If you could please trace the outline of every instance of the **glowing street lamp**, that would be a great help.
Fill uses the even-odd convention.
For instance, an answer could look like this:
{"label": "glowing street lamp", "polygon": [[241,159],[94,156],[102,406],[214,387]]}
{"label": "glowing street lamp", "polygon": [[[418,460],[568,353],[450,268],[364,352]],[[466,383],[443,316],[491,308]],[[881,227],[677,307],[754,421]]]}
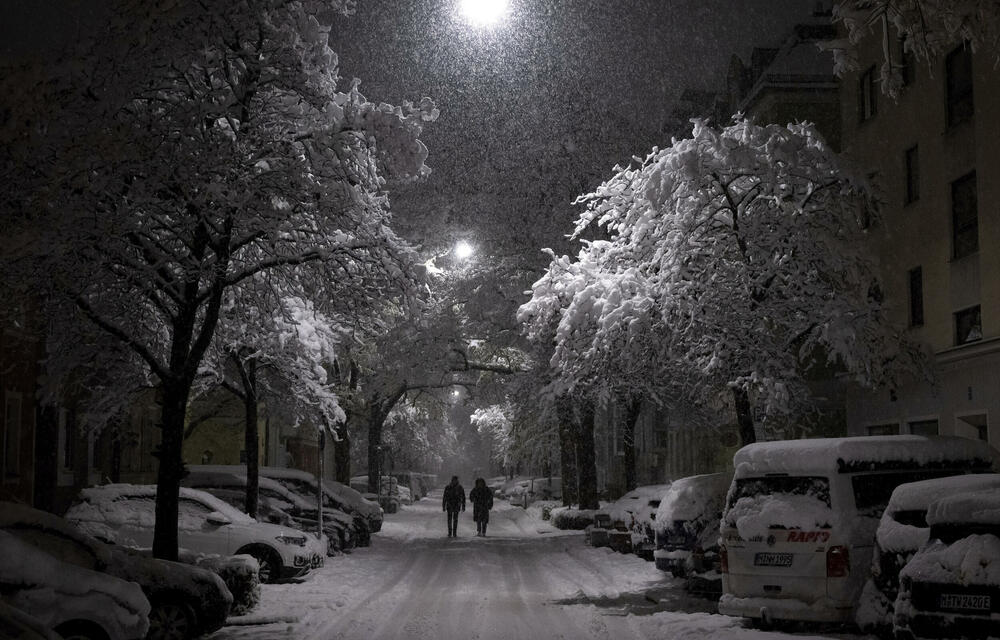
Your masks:
{"label": "glowing street lamp", "polygon": [[460,260],[464,260],[472,256],[475,250],[473,246],[465,240],[457,242],[454,248],[455,257]]}
{"label": "glowing street lamp", "polygon": [[508,4],[507,0],[460,0],[460,11],[471,24],[478,27],[488,27],[496,25],[504,16],[507,12],[508,8]]}

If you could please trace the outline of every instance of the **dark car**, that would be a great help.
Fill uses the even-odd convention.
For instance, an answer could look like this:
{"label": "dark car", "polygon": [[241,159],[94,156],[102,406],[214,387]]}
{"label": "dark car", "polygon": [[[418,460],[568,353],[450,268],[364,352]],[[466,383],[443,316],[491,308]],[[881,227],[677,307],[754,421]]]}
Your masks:
{"label": "dark car", "polygon": [[900,572],[900,589],[895,603],[894,630],[897,638],[963,638],[974,639],[1000,637],[1000,489],[994,488],[946,496],[932,503],[928,508],[927,521],[930,526],[929,542],[917,552]]}
{"label": "dark car", "polygon": [[721,583],[719,547],[718,539],[721,516],[726,496],[732,477],[732,473],[716,473],[686,477],[674,481],[661,501],[655,517],[656,548],[654,558],[657,568],[685,579],[688,591],[710,594],[721,594]]}
{"label": "dark car", "polygon": [[219,576],[213,572],[184,564],[149,558],[126,548],[104,543],[78,530],[73,524],[55,515],[14,503],[0,503],[0,530],[5,532],[65,562],[90,570],[108,574],[139,585],[150,604],[148,640],[191,638],[213,632],[222,627],[229,612],[233,597]]}
{"label": "dark car", "polygon": [[898,596],[900,571],[929,539],[930,533],[926,518],[929,505],[940,498],[965,492],[1000,487],[1000,474],[967,474],[905,483],[895,488],[882,515],[876,532],[870,577],[864,586],[856,615],[856,621],[862,630],[885,636],[891,635],[892,631],[895,601]]}

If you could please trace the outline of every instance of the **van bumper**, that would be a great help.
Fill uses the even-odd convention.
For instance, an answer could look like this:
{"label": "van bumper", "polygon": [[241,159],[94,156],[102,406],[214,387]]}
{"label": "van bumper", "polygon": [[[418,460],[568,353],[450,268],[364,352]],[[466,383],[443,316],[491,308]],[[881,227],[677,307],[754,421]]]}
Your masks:
{"label": "van bumper", "polygon": [[854,620],[854,607],[824,597],[812,602],[789,598],[739,597],[726,593],[720,598],[718,610],[721,614],[767,621],[776,620],[839,623],[848,623]]}

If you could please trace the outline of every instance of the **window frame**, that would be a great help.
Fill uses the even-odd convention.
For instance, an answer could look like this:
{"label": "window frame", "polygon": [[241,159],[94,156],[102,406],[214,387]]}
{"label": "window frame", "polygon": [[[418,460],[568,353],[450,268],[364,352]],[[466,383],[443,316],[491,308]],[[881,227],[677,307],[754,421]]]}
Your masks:
{"label": "window frame", "polygon": [[[972,119],[975,114],[974,83],[971,48],[967,43],[963,43],[947,54],[945,58],[945,78],[946,124],[949,129],[957,126]],[[958,84],[963,78],[967,78],[967,83]],[[963,71],[961,75],[956,72]]]}
{"label": "window frame", "polygon": [[909,327],[920,327],[924,325],[924,307],[922,266],[918,266],[908,271],[909,318]]}
{"label": "window frame", "polygon": [[873,65],[860,74],[858,80],[858,122],[863,123],[871,120],[878,114],[878,104],[876,80],[876,67]]}
{"label": "window frame", "polygon": [[[982,332],[982,328],[981,305],[976,304],[957,311],[953,313],[954,323],[954,331],[955,345],[960,346],[981,341],[983,339]],[[974,322],[969,324],[968,335],[972,335],[973,329],[978,326],[978,336],[970,338],[962,339],[961,332],[962,332],[961,319],[967,315],[973,318],[978,318],[978,324]]]}
{"label": "window frame", "polygon": [[911,204],[920,200],[919,145],[915,144],[904,151],[904,204]]}
{"label": "window frame", "polygon": [[[978,253],[979,249],[978,220],[978,187],[976,170],[973,170],[952,181],[950,187],[952,251],[952,259],[957,260]],[[972,185],[968,193],[971,204],[967,212],[964,208],[960,211],[959,206],[963,188],[967,185]]]}

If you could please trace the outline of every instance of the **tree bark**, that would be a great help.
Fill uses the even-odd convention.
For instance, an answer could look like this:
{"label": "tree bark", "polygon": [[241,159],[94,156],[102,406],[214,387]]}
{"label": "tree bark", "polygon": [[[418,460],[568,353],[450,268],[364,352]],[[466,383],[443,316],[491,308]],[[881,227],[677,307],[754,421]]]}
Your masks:
{"label": "tree bark", "polygon": [[156,454],[158,458],[157,488],[155,508],[156,517],[152,552],[154,557],[174,561],[178,560],[178,539],[179,489],[184,470],[182,450],[185,417],[190,385],[174,380],[163,381],[163,401],[160,424],[161,432],[161,442]]}
{"label": "tree bark", "polygon": [[756,442],[756,436],[749,397],[746,389],[739,387],[733,387],[733,395],[738,427],[742,446]]}
{"label": "tree bark", "polygon": [[579,509],[584,510],[594,510],[599,508],[597,485],[596,456],[594,438],[595,414],[593,402],[585,399],[580,406],[580,418],[577,424],[576,453],[578,469]]}
{"label": "tree bark", "polygon": [[384,418],[378,394],[375,394],[368,405],[368,491],[380,494],[382,469],[382,448],[381,443]]}
{"label": "tree bark", "polygon": [[578,503],[579,499],[574,420],[572,399],[564,393],[556,398],[556,410],[557,414],[560,456],[560,468],[563,505],[568,507]]}
{"label": "tree bark", "polygon": [[335,476],[337,481],[346,485],[350,485],[351,471],[351,438],[347,422],[339,423],[335,428],[338,439],[333,442],[334,450]]}
{"label": "tree bark", "polygon": [[257,375],[257,362],[251,358],[239,366],[244,389],[243,399],[245,411],[244,443],[247,481],[245,491],[245,508],[248,515],[253,518],[257,518],[259,506],[259,462],[258,417]]}
{"label": "tree bark", "polygon": [[640,397],[631,393],[624,392],[617,395],[618,413],[618,425],[622,435],[624,461],[623,459],[625,487],[626,492],[635,489],[637,484],[635,436],[635,429],[642,405]]}

